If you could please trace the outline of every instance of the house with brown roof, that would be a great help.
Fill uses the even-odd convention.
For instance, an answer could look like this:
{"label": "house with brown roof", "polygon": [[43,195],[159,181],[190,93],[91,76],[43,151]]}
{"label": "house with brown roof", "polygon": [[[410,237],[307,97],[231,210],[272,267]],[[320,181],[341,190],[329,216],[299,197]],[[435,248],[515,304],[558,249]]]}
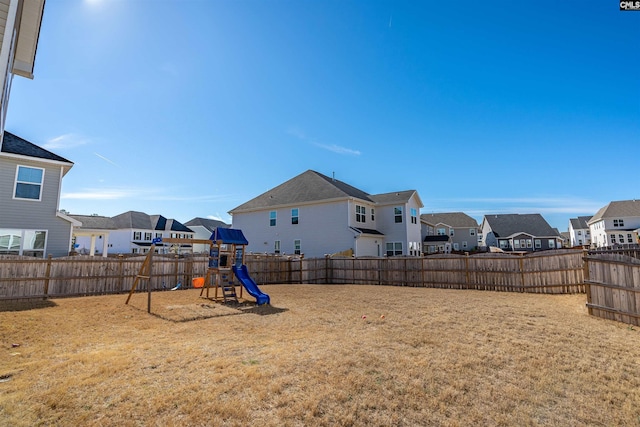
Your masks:
{"label": "house with brown roof", "polygon": [[232,216],[232,227],[243,231],[249,242],[247,250],[256,253],[303,255],[307,257],[319,257],[336,253],[351,253],[355,256],[380,256],[421,255],[422,249],[419,212],[423,204],[416,190],[409,190],[379,194],[370,194],[341,181],[312,170],[307,171],[228,211]]}
{"label": "house with brown roof", "polygon": [[469,251],[477,249],[478,245],[478,224],[476,220],[463,212],[452,212],[450,213],[438,213],[422,214],[420,217],[423,242],[423,251],[428,254],[431,253],[448,253],[452,250],[457,251]]}
{"label": "house with brown roof", "polygon": [[640,229],[640,200],[634,199],[633,200],[613,201],[603,207],[587,222],[591,236],[591,246],[597,248],[635,245],[640,244],[638,236]]}

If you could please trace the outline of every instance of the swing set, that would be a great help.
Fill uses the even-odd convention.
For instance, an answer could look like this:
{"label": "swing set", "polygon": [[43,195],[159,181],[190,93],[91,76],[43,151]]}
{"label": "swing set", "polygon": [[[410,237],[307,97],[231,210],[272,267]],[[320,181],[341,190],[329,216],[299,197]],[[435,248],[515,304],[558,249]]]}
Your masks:
{"label": "swing set", "polygon": [[[231,301],[238,302],[238,297],[242,298],[243,288],[255,298],[258,305],[270,304],[270,297],[259,289],[257,285],[249,275],[244,261],[245,257],[245,247],[248,243],[241,230],[226,228],[216,228],[209,240],[197,239],[167,238],[158,238],[154,239],[147,255],[131,287],[125,304],[127,305],[141,280],[147,280],[147,311],[151,313],[151,283],[153,267],[153,257],[156,251],[156,244],[202,244],[209,245],[209,258],[208,267],[200,294],[201,298],[206,291],[205,298],[217,301],[227,302]],[[240,288],[239,296],[236,290],[236,284],[234,277],[239,280]],[[214,288],[214,298],[210,297],[209,292],[212,287]],[[218,288],[223,292],[219,300],[218,294]],[[172,290],[178,289],[181,284],[177,284]],[[211,284],[213,278],[213,287]]]}

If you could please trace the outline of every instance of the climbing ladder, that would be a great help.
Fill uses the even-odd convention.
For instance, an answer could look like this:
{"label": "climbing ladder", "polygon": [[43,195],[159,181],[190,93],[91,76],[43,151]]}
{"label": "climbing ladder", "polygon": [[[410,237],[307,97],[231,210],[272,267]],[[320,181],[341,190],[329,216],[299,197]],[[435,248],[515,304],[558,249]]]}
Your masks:
{"label": "climbing ladder", "polygon": [[233,302],[237,303],[238,299],[235,286],[232,279],[231,272],[227,273],[218,273],[222,275],[221,280],[221,285],[223,298],[224,302]]}

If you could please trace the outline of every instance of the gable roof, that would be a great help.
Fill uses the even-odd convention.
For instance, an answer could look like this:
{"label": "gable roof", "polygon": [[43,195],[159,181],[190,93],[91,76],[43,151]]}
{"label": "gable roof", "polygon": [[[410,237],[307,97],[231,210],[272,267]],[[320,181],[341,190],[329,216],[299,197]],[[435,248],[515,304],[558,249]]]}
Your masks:
{"label": "gable roof", "polygon": [[287,181],[233,209],[229,213],[248,211],[262,209],[271,207],[335,199],[345,199],[351,197],[373,202],[369,195],[365,192],[341,181],[331,178],[312,170],[307,170],[301,174]]}
{"label": "gable roof", "polygon": [[593,217],[589,216],[581,216],[579,217],[570,219],[571,226],[574,230],[579,229],[585,229],[589,228],[588,223],[587,225],[588,221]]}
{"label": "gable roof", "polygon": [[108,217],[93,215],[68,215],[72,218],[80,222],[82,224],[75,228],[82,229],[90,229],[109,230],[117,228],[115,223],[112,218]]}
{"label": "gable roof", "polygon": [[22,156],[37,158],[54,161],[67,163],[71,166],[74,163],[43,148],[36,145],[7,131],[4,131],[2,143],[0,146],[0,152]]}
{"label": "gable roof", "polygon": [[168,219],[160,215],[153,215],[151,216],[145,213],[136,211],[128,211],[112,218],[115,224],[117,229],[134,229],[172,231],[193,232],[193,231],[178,221],[173,219]]}
{"label": "gable roof", "polygon": [[560,237],[558,232],[548,224],[546,220],[539,214],[501,214],[497,215],[485,215],[484,220],[488,223],[496,237],[506,238],[516,234],[525,233],[535,237]]}
{"label": "gable roof", "polygon": [[475,219],[462,212],[454,212],[450,213],[441,213],[421,214],[420,219],[425,222],[432,225],[445,224],[454,228],[478,228],[478,224]]}
{"label": "gable roof", "polygon": [[209,231],[212,232],[218,227],[226,228],[230,228],[230,225],[225,223],[222,221],[205,218],[197,217],[183,224],[188,227],[202,226]]}
{"label": "gable roof", "polygon": [[633,199],[635,200],[613,201],[611,202],[599,210],[588,222],[590,224],[606,218],[639,217],[640,215],[640,200]]}
{"label": "gable roof", "polygon": [[415,194],[421,207],[423,206],[422,202],[417,194],[417,190],[406,190],[402,191],[394,192],[372,195],[369,196],[375,203],[380,205],[399,204],[403,204],[408,202],[414,194]]}

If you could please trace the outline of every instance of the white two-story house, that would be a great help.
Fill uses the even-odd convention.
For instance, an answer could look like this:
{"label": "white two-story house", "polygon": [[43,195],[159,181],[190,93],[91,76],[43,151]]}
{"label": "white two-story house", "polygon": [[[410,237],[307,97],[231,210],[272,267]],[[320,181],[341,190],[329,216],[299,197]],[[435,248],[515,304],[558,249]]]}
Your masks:
{"label": "white two-story house", "polygon": [[580,216],[576,218],[571,218],[569,221],[569,244],[571,247],[584,246],[590,246],[591,242],[591,236],[589,227],[588,222],[591,218],[591,216]]}
{"label": "white two-story house", "polygon": [[[90,230],[84,230],[81,226],[74,234],[77,248],[93,248],[95,244],[90,235],[97,236],[104,246],[103,255],[106,251],[110,254],[147,254],[155,238],[169,238],[193,239],[195,232],[175,219],[168,219],[161,215],[149,215],[143,212],[129,211],[113,217],[108,221],[104,221],[105,217],[95,217]],[[156,246],[156,253],[167,253],[176,249],[172,245],[159,242]],[[179,251],[191,252],[193,249],[191,245],[182,245]],[[81,216],[72,216],[80,221],[90,223]]]}
{"label": "white two-story house", "polygon": [[613,201],[602,208],[587,222],[591,236],[591,245],[596,248],[618,246],[625,246],[638,244],[638,231],[640,228],[640,200]]}
{"label": "white two-story house", "polygon": [[409,190],[372,195],[345,183],[312,170],[309,170],[231,210],[233,228],[242,230],[249,242],[248,251],[258,253],[301,255],[308,257],[318,257],[338,253],[350,253],[356,256],[381,256],[420,255],[422,250],[419,214],[423,204],[416,190]]}

